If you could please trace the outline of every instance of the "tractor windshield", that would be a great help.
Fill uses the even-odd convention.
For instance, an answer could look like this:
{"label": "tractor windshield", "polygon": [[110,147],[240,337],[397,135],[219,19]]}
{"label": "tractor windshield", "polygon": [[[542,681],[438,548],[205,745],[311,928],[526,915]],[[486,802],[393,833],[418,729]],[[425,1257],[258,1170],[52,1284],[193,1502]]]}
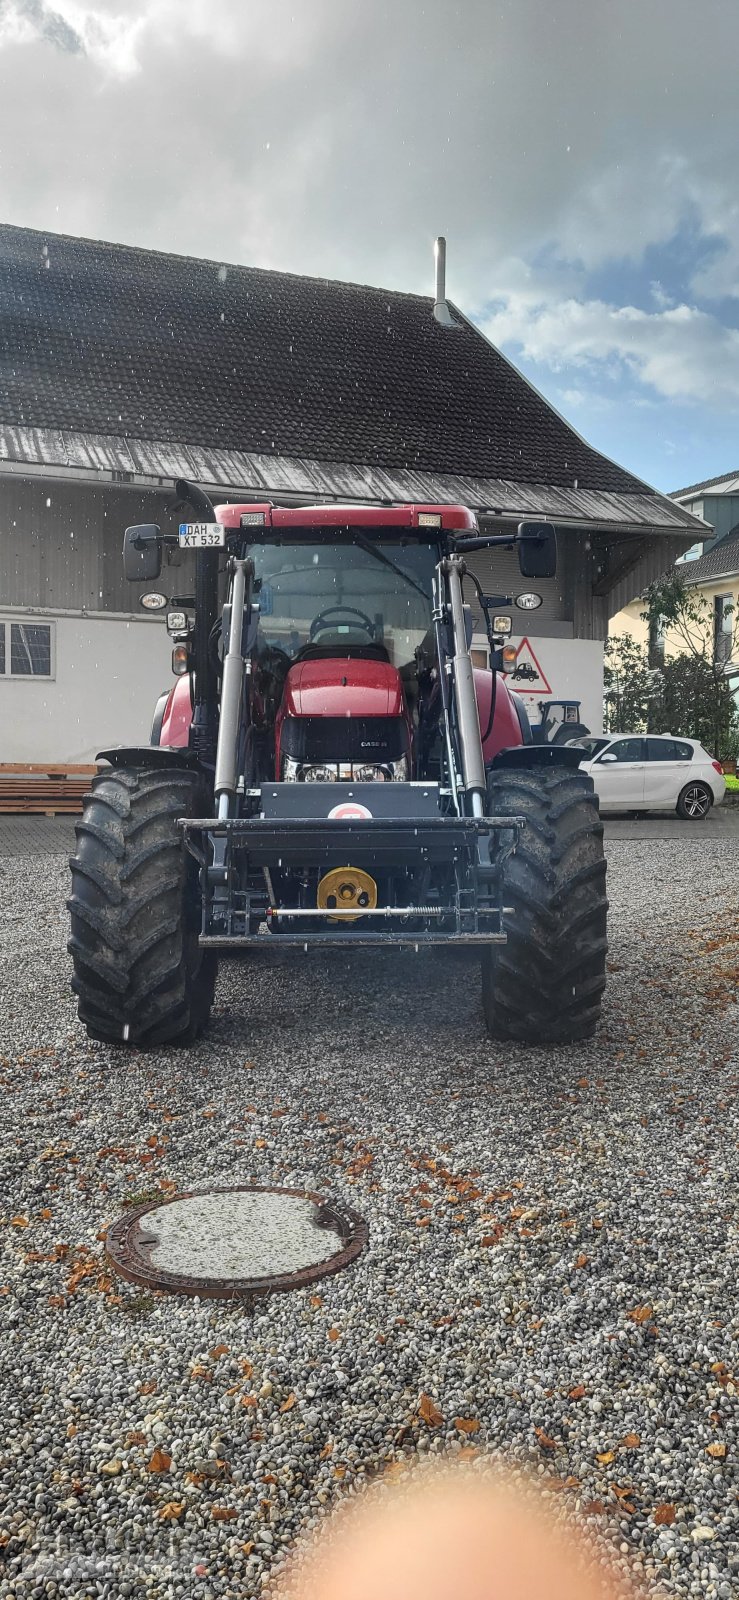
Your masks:
{"label": "tractor windshield", "polygon": [[260,607],[259,645],[279,649],[292,660],[308,646],[328,652],[379,646],[398,670],[413,662],[416,650],[428,633],[432,622],[432,578],[438,559],[438,547],[426,542],[368,538],[359,533],[343,542],[252,544],[249,552],[255,565],[256,597]]}

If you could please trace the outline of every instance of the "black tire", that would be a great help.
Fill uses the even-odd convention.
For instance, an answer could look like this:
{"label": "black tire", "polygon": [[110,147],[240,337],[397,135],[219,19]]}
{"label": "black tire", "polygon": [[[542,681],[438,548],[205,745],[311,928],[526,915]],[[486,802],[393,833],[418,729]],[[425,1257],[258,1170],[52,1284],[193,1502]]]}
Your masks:
{"label": "black tire", "polygon": [[74,960],[73,990],[78,996],[78,1015],[92,1038],[142,1047],[191,1043],[206,1025],[212,1004],[218,963],[213,951],[203,951],[197,943],[200,923],[196,864],[185,850],[176,822],[179,816],[203,814],[198,804],[208,804],[197,777],[189,771],[150,769],[109,769],[96,776],[76,830],[77,852],[70,860],[73,890],[67,903],[71,916],[71,936],[67,947]]}
{"label": "black tire", "polygon": [[679,795],[676,808],[677,814],[681,819],[696,822],[705,821],[713,804],[713,796],[708,786],[700,782],[694,782],[685,786]]}
{"label": "black tire", "polygon": [[574,767],[533,765],[491,771],[488,781],[488,812],[497,815],[524,815],[527,821],[515,851],[503,867],[503,903],[513,910],[503,918],[508,943],[491,947],[482,954],[483,1007],[488,1031],[493,1038],[537,1044],[575,1042],[592,1036],[600,1016],[601,998],[606,979],[607,911],[603,830],[591,777]]}

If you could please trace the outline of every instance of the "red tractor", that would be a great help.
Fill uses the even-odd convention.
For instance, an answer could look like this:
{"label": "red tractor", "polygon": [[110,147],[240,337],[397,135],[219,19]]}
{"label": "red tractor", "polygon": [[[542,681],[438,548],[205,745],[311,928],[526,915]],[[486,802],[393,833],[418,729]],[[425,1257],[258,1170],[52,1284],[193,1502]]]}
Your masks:
{"label": "red tractor", "polygon": [[[607,907],[602,832],[592,780],[578,770],[578,750],[532,742],[527,717],[506,679],[507,655],[489,617],[503,598],[483,595],[465,560],[471,550],[516,544],[524,577],[552,576],[556,566],[556,534],[550,523],[522,523],[515,532],[482,536],[470,511],[453,505],[283,508],[270,504],[212,504],[199,487],[179,481],[177,502],[192,512],[175,537],[149,524],[126,529],[123,566],[130,580],[156,579],[168,541],[195,552],[193,593],[169,601],[175,685],[159,702],[149,747],[107,749],[79,824],[72,875],[70,943],[79,1013],[91,1037],[145,1047],[191,1042],[209,1021],[219,953],[270,947],[479,946],[484,1014],[492,1037],[540,1043],[586,1039],[596,1027],[605,977]],[[473,667],[471,610],[462,591],[471,581],[489,631],[491,670]]]}

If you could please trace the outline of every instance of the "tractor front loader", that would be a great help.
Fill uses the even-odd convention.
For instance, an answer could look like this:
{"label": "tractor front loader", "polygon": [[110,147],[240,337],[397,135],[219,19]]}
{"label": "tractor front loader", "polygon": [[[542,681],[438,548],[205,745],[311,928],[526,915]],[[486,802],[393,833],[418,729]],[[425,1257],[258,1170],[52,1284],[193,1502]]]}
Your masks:
{"label": "tractor front loader", "polygon": [[[490,1036],[539,1044],[586,1039],[596,1027],[605,980],[606,908],[602,830],[591,779],[579,770],[577,749],[532,742],[527,718],[505,675],[507,653],[493,618],[507,597],[483,595],[465,560],[473,549],[515,543],[525,577],[552,576],[556,562],[556,532],[547,523],[523,523],[509,534],[481,535],[468,509],[445,505],[286,508],[264,503],[213,505],[199,487],[178,482],[178,501],[191,510],[176,539],[182,551],[194,551],[191,593],[171,599],[167,624],[173,640],[174,686],[158,703],[149,747],[107,749],[79,824],[72,874],[70,949],[80,1016],[93,1038],[146,1046],[189,1043],[205,1028],[211,1008],[219,953],[268,947],[477,946],[481,953],[483,1011]],[[123,566],[132,581],[158,578],[167,540],[153,524],[126,529]],[[473,583],[490,641],[490,669],[472,666],[472,610],[463,597],[465,581]]]}

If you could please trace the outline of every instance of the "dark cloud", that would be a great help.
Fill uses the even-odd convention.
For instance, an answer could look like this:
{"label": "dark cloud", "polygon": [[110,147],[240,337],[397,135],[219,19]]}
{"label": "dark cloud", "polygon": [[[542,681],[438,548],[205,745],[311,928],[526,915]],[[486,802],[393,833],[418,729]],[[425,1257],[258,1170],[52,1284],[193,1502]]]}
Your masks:
{"label": "dark cloud", "polygon": [[[62,51],[74,54],[84,52],[84,46],[81,37],[60,13],[43,4],[41,0],[17,0],[16,11],[35,30],[40,38],[55,46]],[[5,6],[6,12],[12,8]]]}

